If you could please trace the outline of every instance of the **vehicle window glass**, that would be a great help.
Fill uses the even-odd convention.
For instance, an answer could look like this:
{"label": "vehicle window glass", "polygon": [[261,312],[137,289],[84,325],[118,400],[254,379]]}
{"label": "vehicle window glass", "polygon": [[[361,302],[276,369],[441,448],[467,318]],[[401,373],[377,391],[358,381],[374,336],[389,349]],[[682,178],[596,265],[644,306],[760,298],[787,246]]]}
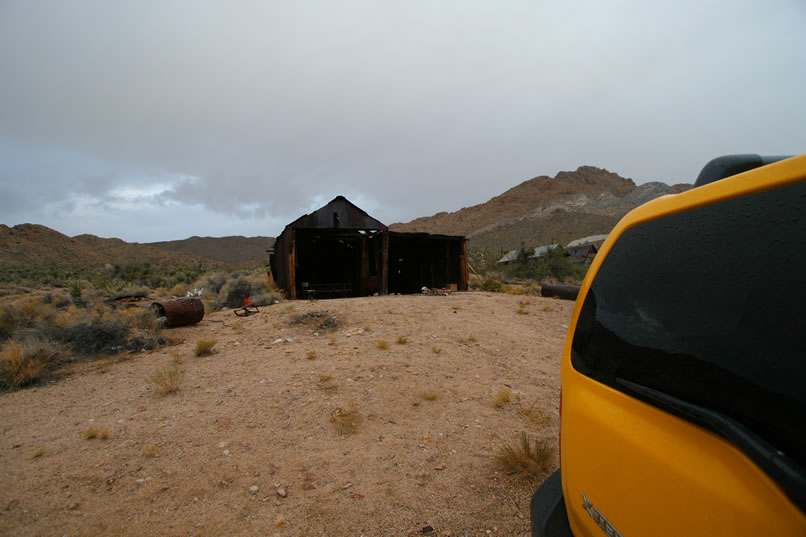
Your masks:
{"label": "vehicle window glass", "polygon": [[741,424],[802,466],[806,465],[806,325],[806,183],[799,183],[689,210],[644,223],[625,231],[606,257],[585,300],[573,342],[572,363],[576,370],[624,392],[620,378],[721,413]]}

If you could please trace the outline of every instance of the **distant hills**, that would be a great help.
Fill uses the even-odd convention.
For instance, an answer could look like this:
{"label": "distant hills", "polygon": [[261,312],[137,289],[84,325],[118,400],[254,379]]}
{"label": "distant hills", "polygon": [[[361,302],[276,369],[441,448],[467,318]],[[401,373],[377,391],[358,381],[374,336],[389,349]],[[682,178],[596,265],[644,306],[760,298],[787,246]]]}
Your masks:
{"label": "distant hills", "polygon": [[33,224],[23,224],[12,227],[0,224],[0,265],[5,267],[120,264],[143,262],[182,265],[197,263],[208,265],[248,266],[265,263],[269,255],[264,251],[273,245],[274,239],[270,237],[226,237],[222,238],[194,237],[183,240],[147,244],[129,243],[116,238],[103,238],[87,234],[70,237],[45,226]]}
{"label": "distant hills", "polygon": [[275,238],[271,237],[259,236],[255,237],[231,236],[217,238],[213,237],[202,237],[194,236],[187,239],[181,240],[149,243],[149,245],[166,251],[191,255],[200,256],[229,265],[253,265],[268,262],[268,255],[267,250],[273,246]]}
{"label": "distant hills", "polygon": [[414,231],[447,234],[460,234],[468,237],[470,246],[477,246],[499,253],[524,246],[534,246],[551,243],[566,244],[572,240],[591,235],[607,234],[624,214],[645,202],[660,196],[688,190],[692,186],[683,184],[672,186],[657,182],[636,186],[632,180],[593,166],[583,166],[572,172],[560,172],[555,177],[541,176],[530,179],[483,203],[451,212],[441,212],[429,217],[418,218],[408,223],[397,223],[390,226],[393,231]]}
{"label": "distant hills", "polygon": [[[498,253],[525,246],[530,247],[551,243],[566,244],[572,240],[591,235],[607,234],[623,215],[633,208],[651,199],[689,189],[691,185],[670,186],[657,182],[636,186],[632,180],[593,166],[583,166],[572,172],[560,172],[554,177],[541,176],[530,179],[483,203],[451,212],[443,212],[390,226],[391,231],[422,232],[468,236],[470,246],[482,247]],[[273,246],[274,238],[233,236],[216,238],[195,236],[182,240],[142,244],[91,235],[68,236],[41,225],[23,224],[11,227],[0,224],[0,267],[119,264],[134,262],[148,262],[170,264],[202,263],[208,266],[253,266],[265,263],[268,259],[267,249]]]}

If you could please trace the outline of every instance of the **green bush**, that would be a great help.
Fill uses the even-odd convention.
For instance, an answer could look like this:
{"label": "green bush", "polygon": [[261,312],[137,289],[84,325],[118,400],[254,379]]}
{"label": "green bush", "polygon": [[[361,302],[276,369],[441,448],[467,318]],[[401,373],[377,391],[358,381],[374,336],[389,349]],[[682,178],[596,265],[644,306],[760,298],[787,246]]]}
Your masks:
{"label": "green bush", "polygon": [[535,259],[528,258],[528,250],[523,250],[519,253],[518,258],[503,269],[509,277],[522,278],[528,278],[536,280],[554,279],[562,281],[568,280],[581,281],[586,274],[587,266],[580,263],[570,256],[565,248],[559,247],[548,250],[542,257]]}
{"label": "green bush", "polygon": [[491,278],[487,278],[481,283],[481,288],[483,291],[494,292],[499,292],[502,286],[501,282],[495,279]]}

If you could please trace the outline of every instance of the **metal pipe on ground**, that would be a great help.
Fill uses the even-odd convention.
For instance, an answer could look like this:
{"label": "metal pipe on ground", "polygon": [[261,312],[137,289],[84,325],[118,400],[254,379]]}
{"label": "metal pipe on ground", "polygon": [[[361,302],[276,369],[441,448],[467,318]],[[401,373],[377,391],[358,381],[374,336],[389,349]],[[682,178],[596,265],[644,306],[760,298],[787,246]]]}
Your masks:
{"label": "metal pipe on ground", "polygon": [[581,286],[568,285],[546,284],[541,284],[541,295],[545,297],[552,297],[570,300],[576,300]]}
{"label": "metal pipe on ground", "polygon": [[176,327],[199,323],[204,318],[204,305],[200,299],[196,298],[189,298],[163,302],[155,302],[150,305],[151,309],[154,310],[158,317],[165,319],[164,323],[166,327]]}

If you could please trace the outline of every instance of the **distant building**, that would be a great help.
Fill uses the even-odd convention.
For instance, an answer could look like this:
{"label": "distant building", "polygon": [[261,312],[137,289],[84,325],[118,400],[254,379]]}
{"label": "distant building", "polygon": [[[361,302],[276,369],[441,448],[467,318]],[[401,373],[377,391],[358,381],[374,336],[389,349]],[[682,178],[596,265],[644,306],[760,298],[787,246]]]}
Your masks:
{"label": "distant building", "polygon": [[391,232],[386,225],[374,218],[342,196],[338,196],[321,208],[290,223],[277,238],[270,259],[272,275],[278,287],[284,290],[289,298],[324,297],[349,297],[396,293],[405,294],[419,293],[423,287],[452,289],[466,292],[468,283],[466,239],[460,236]]}
{"label": "distant building", "polygon": [[[535,247],[533,250],[529,251],[528,258],[531,259],[537,259],[544,256],[550,250],[557,248],[559,244],[551,244]],[[520,249],[510,251],[496,262],[500,264],[507,264],[518,259],[518,257],[521,251]]]}
{"label": "distant building", "polygon": [[567,246],[568,253],[577,261],[583,264],[590,264],[601,246],[606,239],[608,235],[593,235],[569,242]]}
{"label": "distant building", "polygon": [[582,264],[590,264],[593,260],[598,250],[593,244],[570,247],[567,250],[569,255],[576,261]]}

